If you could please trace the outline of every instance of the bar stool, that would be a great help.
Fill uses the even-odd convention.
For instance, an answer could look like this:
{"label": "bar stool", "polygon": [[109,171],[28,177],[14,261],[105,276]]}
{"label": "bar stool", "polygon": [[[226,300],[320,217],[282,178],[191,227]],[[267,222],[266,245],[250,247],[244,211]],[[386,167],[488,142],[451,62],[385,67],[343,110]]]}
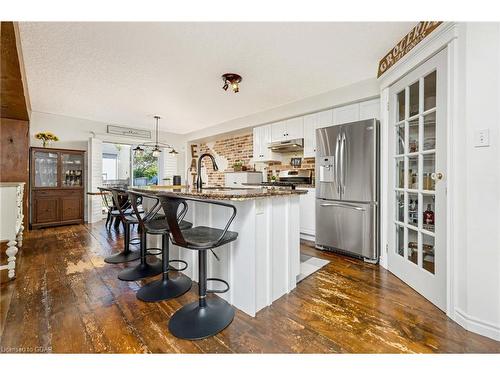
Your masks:
{"label": "bar stool", "polygon": [[[169,322],[169,330],[174,336],[185,339],[194,340],[206,338],[214,335],[226,328],[232,321],[234,317],[234,308],[222,298],[207,297],[207,293],[226,293],[229,289],[229,285],[226,281],[216,278],[207,278],[207,251],[237,240],[238,232],[227,231],[236,215],[237,211],[235,206],[224,202],[181,197],[173,193],[159,193],[159,198],[167,219],[173,244],[189,249],[198,251],[199,261],[199,300],[184,306],[173,314]],[[229,207],[233,212],[224,229],[220,229],[203,226],[194,227],[182,230],[177,221],[177,214],[179,206],[187,201],[191,201]],[[217,281],[225,284],[226,289],[207,289],[207,281]]]}
{"label": "bar stool", "polygon": [[138,223],[131,215],[132,213],[128,199],[123,199],[124,191],[116,188],[99,188],[100,192],[108,194],[111,193],[112,200],[111,203],[107,197],[104,201],[109,205],[107,209],[111,209],[111,215],[107,218],[119,218],[123,224],[124,228],[124,249],[120,252],[104,259],[105,263],[116,264],[134,261],[140,258],[140,252],[135,250],[130,250],[130,245],[132,244],[136,245],[138,238],[130,239],[131,226]]}
{"label": "bar stool", "polygon": [[[110,230],[113,220],[119,218],[119,213],[113,203],[111,191],[109,189],[105,188],[98,187],[98,189],[100,193],[103,205],[107,210],[107,216],[105,225],[106,229]],[[108,225],[109,223],[109,227],[108,229]]]}
{"label": "bar stool", "polygon": [[[131,267],[127,267],[118,274],[118,279],[125,281],[136,281],[144,278],[159,275],[162,271],[162,264],[156,257],[154,261],[147,261],[147,255],[155,255],[147,251],[156,250],[161,251],[161,248],[147,248],[146,238],[146,234],[139,225],[139,244],[140,248],[139,255],[140,262],[138,265]],[[129,225],[140,224],[134,212],[128,213],[119,208],[121,219]],[[132,204],[128,198],[128,193],[126,190],[115,188],[110,188],[113,194],[113,199],[118,202],[125,199]],[[165,216],[157,213],[158,209],[153,214],[153,219],[158,219],[165,218]],[[140,215],[145,215],[145,213],[141,211]],[[137,201],[134,202],[137,208]]]}
{"label": "bar stool", "polygon": [[[182,260],[169,260],[169,230],[168,223],[165,217],[161,219],[154,219],[157,212],[162,208],[158,198],[155,196],[129,191],[128,195],[138,221],[140,229],[146,234],[162,235],[162,246],[161,250],[162,256],[162,278],[147,284],[138,290],[136,295],[138,299],[147,302],[156,302],[177,297],[187,292],[191,287],[192,283],[191,279],[182,274],[178,274],[174,277],[170,277],[169,271],[175,271],[179,272],[185,270],[188,266],[186,262]],[[153,203],[152,207],[145,215],[141,215],[139,211],[136,203],[139,199],[143,200],[145,198],[149,198]],[[184,204],[183,208],[178,216],[179,228],[184,229],[192,228],[192,224],[186,221],[182,220],[187,212],[187,204]],[[173,262],[184,263],[184,268],[178,269],[169,265]]]}

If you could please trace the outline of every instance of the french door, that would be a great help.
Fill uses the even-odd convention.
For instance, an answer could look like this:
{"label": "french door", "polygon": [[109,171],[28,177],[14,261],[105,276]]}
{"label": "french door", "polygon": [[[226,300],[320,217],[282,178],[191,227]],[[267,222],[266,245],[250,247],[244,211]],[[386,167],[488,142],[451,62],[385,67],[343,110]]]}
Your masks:
{"label": "french door", "polygon": [[390,215],[388,261],[389,270],[442,310],[446,311],[446,220],[446,158],[447,142],[446,138],[447,98],[447,51],[443,50],[412,71],[389,88],[389,133],[391,137],[389,141],[389,208]]}

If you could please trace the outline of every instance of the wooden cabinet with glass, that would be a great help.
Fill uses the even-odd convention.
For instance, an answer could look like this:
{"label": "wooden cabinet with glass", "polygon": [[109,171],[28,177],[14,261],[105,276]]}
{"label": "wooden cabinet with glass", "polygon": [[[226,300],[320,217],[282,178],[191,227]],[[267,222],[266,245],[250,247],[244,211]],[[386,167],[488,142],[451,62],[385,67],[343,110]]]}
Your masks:
{"label": "wooden cabinet with glass", "polygon": [[84,215],[84,159],[85,151],[47,148],[32,147],[30,157],[30,224],[31,228],[83,223]]}

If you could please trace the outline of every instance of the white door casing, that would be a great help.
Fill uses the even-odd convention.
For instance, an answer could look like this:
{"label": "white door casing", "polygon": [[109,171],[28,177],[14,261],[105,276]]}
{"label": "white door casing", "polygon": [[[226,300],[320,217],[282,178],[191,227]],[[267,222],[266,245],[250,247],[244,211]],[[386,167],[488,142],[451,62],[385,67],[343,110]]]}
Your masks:
{"label": "white door casing", "polygon": [[[443,50],[419,66],[395,83],[389,88],[389,94],[388,185],[388,218],[389,222],[388,239],[388,266],[389,270],[441,309],[446,311],[447,299],[447,266],[446,239],[447,211],[446,207],[447,105],[447,51]],[[434,211],[434,225],[430,225],[429,214],[424,218],[424,211]],[[435,76],[435,106],[432,98],[433,78]]]}

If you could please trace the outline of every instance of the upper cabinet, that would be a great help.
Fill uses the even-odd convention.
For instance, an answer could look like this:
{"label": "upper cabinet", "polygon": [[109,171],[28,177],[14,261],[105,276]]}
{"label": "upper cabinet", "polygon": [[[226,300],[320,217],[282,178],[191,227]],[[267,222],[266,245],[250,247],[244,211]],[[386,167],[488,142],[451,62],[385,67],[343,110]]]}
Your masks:
{"label": "upper cabinet", "polygon": [[272,125],[265,125],[253,129],[253,157],[254,161],[260,161],[262,162],[279,160],[279,157],[268,148],[268,145],[271,141]]}
{"label": "upper cabinet", "polygon": [[377,97],[377,99],[366,101],[359,103],[360,120],[372,119],[373,118],[379,119],[380,117],[380,101]]}
{"label": "upper cabinet", "polygon": [[286,139],[294,139],[303,138],[304,136],[303,120],[303,116],[299,116],[301,117],[298,117],[286,120]]}
{"label": "upper cabinet", "polygon": [[311,157],[315,157],[316,149],[316,139],[315,132],[318,127],[319,121],[319,113],[314,113],[309,115],[304,116],[303,129],[304,127],[304,158]]}
{"label": "upper cabinet", "polygon": [[302,138],[304,137],[303,120],[303,116],[294,118],[278,122],[271,125],[271,142],[285,141],[291,139]]}
{"label": "upper cabinet", "polygon": [[345,123],[354,122],[359,120],[359,102],[354,104],[348,105],[336,108],[334,108],[333,113],[333,125],[337,125]]}
{"label": "upper cabinet", "polygon": [[280,155],[272,152],[267,147],[269,143],[283,141],[300,138],[304,138],[304,149],[303,158],[315,157],[316,149],[316,129],[346,123],[374,118],[379,118],[380,110],[380,103],[379,98],[322,111],[281,121],[271,124],[254,128],[254,161],[276,161],[280,160]]}
{"label": "upper cabinet", "polygon": [[317,128],[325,127],[333,125],[333,109],[328,109],[330,110],[327,110],[315,113],[316,116],[317,114]]}
{"label": "upper cabinet", "polygon": [[333,111],[333,123],[337,125],[345,123],[376,118],[378,119],[380,116],[380,101],[378,98],[370,100],[341,107],[335,108]]}

